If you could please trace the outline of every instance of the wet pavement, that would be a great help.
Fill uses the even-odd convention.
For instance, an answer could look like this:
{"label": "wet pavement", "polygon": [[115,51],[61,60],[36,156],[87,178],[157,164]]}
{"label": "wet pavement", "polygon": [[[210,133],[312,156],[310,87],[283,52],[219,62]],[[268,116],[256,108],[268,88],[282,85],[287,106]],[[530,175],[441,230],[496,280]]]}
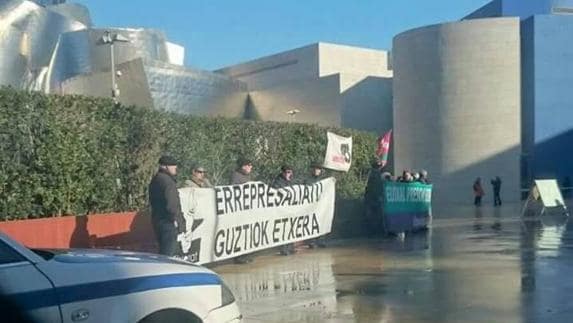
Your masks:
{"label": "wet pavement", "polygon": [[246,322],[573,322],[573,280],[570,276],[573,272],[573,220],[560,215],[521,218],[519,204],[502,208],[484,207],[476,210],[472,207],[435,209],[431,228],[427,232],[385,239],[362,239],[334,241],[326,248],[300,250],[296,255],[286,257],[270,254],[258,256],[253,263],[245,265],[222,265],[212,269],[221,274],[234,292]]}

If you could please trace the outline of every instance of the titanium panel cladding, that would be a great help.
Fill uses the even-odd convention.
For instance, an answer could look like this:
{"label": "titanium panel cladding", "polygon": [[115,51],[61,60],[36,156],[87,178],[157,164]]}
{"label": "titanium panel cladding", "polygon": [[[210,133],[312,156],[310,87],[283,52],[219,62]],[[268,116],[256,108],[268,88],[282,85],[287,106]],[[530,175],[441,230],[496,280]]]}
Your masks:
{"label": "titanium panel cladding", "polygon": [[55,52],[52,64],[50,68],[51,72],[50,81],[51,90],[55,90],[59,84],[67,79],[81,74],[107,71],[111,69],[111,56],[110,45],[101,43],[101,39],[106,31],[128,38],[130,43],[118,42],[114,44],[115,65],[124,63],[138,58],[168,62],[169,58],[164,34],[158,31],[146,29],[115,29],[91,29],[62,34],[58,47]]}
{"label": "titanium panel cladding", "polygon": [[[60,34],[69,31],[85,29],[85,25],[79,22],[68,18],[29,1],[6,0],[0,4],[0,29],[5,33],[14,33],[14,35],[5,35],[0,40],[0,50],[9,62],[15,57],[22,57],[26,59],[25,73],[19,73],[20,68],[12,69],[11,73],[17,74],[0,76],[1,81],[10,79],[12,84],[19,84],[23,87],[38,90],[44,87],[47,68],[49,64]],[[2,70],[7,74],[7,70]],[[19,37],[18,41],[15,37]]]}
{"label": "titanium panel cladding", "polygon": [[59,14],[68,18],[68,19],[77,21],[83,24],[87,27],[91,27],[92,23],[90,15],[88,8],[82,5],[74,3],[64,3],[66,4],[61,4],[48,7],[48,9]]}
{"label": "titanium panel cladding", "polygon": [[204,115],[222,115],[232,117],[241,116],[245,108],[247,93],[246,84],[219,74],[195,70],[165,63],[145,61],[144,66],[149,84],[149,88],[154,101],[154,105],[156,109],[187,114]]}

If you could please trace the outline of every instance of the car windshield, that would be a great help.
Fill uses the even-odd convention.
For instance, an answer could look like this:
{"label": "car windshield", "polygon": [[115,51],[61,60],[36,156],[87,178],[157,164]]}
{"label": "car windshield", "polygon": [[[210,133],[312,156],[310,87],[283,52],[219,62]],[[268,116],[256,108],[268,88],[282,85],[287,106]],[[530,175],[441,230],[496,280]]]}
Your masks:
{"label": "car windshield", "polygon": [[40,249],[29,249],[33,252],[46,260],[49,260],[53,258],[56,254],[57,253],[52,250]]}

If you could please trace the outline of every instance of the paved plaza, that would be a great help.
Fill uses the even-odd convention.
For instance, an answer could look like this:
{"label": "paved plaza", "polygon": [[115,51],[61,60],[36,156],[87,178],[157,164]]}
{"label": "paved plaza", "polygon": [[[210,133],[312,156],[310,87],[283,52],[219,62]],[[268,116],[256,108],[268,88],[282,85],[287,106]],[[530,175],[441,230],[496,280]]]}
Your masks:
{"label": "paved plaza", "polygon": [[520,206],[516,204],[494,209],[487,206],[477,209],[470,207],[435,209],[432,226],[429,232],[394,238],[369,240],[363,239],[332,241],[327,248],[301,249],[296,255],[287,257],[271,254],[259,255],[252,264],[244,265],[227,264],[215,267],[235,292],[246,322],[570,322],[573,315],[573,302],[568,297],[573,290],[573,281],[568,277],[573,270],[573,239],[571,219],[557,215],[521,219]]}

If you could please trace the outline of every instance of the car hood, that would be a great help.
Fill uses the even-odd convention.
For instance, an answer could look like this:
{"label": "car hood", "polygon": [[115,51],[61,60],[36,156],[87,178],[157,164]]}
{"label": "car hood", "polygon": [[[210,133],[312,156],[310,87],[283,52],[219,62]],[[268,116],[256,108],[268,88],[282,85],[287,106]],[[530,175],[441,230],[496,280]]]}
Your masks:
{"label": "car hood", "polygon": [[138,277],[149,277],[167,275],[176,275],[173,277],[182,277],[179,275],[206,275],[217,276],[212,271],[199,265],[195,265],[186,261],[155,254],[114,250],[82,249],[58,250],[39,249],[34,251],[43,256],[46,261],[36,264],[37,268],[51,278],[56,286],[69,285],[101,281],[110,281]]}
{"label": "car hood", "polygon": [[116,250],[94,249],[36,249],[36,251],[48,260],[63,263],[114,263],[118,262],[131,263],[153,263],[174,264],[192,266],[198,266],[184,260],[165,256],[157,254]]}

